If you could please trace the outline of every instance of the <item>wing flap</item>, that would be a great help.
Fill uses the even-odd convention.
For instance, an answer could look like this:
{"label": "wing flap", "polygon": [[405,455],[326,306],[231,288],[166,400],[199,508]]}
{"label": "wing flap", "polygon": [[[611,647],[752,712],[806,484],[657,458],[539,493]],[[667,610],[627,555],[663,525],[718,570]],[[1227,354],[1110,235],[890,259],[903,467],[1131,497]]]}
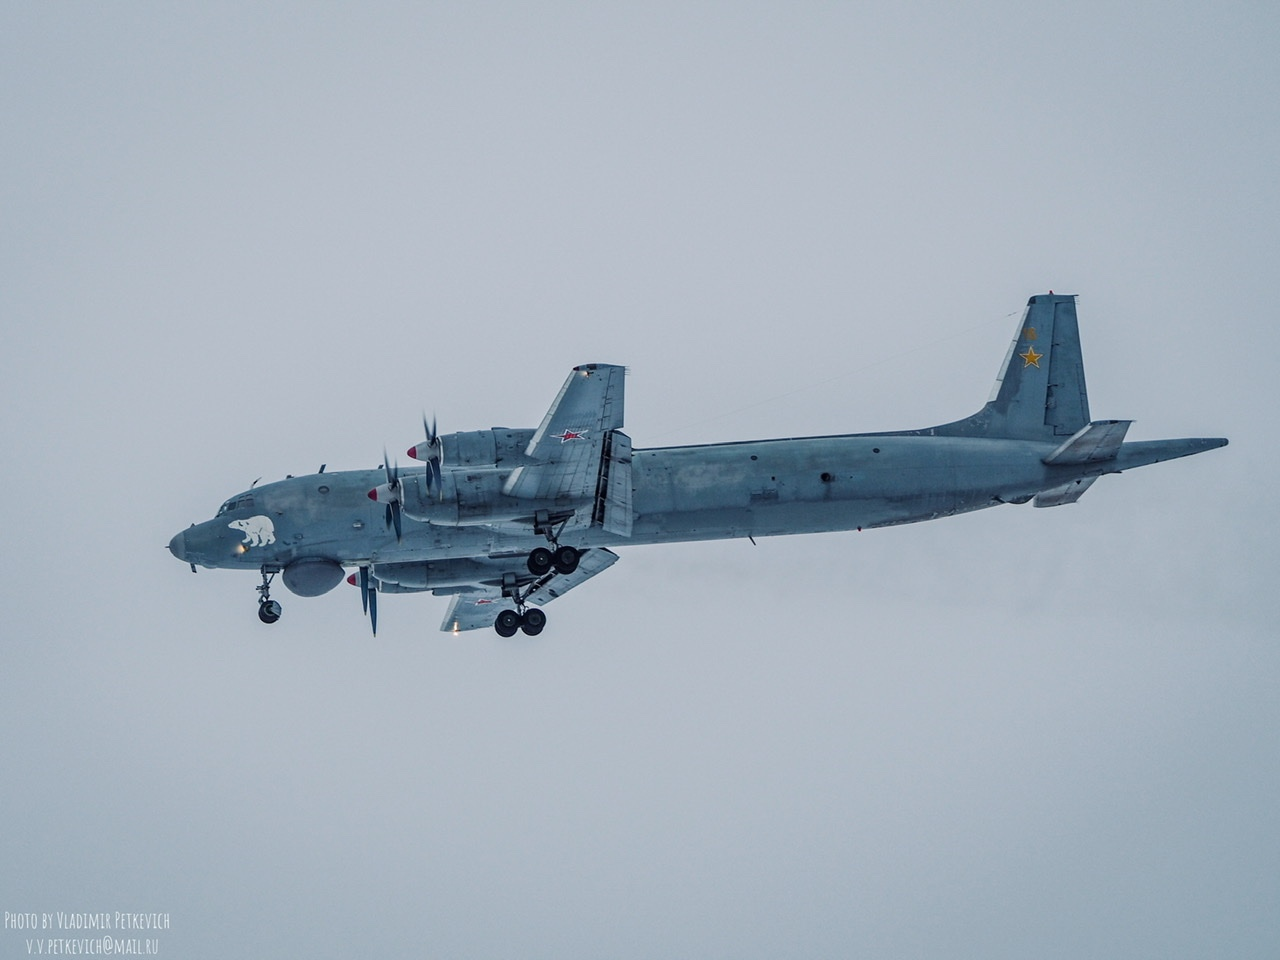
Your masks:
{"label": "wing flap", "polygon": [[596,508],[593,518],[607,532],[626,537],[631,536],[634,517],[632,502],[632,451],[630,438],[619,430],[614,430],[608,436],[608,441],[602,457]]}

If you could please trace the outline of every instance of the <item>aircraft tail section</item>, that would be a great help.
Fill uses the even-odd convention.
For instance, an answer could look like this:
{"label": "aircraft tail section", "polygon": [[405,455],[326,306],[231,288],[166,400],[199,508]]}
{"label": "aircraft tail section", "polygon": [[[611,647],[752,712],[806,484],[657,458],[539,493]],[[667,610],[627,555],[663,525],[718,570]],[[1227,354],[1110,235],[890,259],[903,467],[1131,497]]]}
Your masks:
{"label": "aircraft tail section", "polygon": [[1048,294],[1032,296],[1022,316],[989,401],[976,415],[921,432],[937,435],[966,436],[1035,440],[1067,440],[1091,422],[1077,321],[1075,296]]}

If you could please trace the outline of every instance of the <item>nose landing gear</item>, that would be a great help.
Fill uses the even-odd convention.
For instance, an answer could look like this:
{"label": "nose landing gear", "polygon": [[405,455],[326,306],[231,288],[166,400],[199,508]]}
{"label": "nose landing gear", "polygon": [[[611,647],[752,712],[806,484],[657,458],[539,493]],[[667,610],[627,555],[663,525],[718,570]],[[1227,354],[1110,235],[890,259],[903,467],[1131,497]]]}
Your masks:
{"label": "nose landing gear", "polygon": [[259,594],[258,618],[265,624],[272,624],[278,621],[282,614],[282,607],[280,603],[270,599],[270,584],[279,568],[269,567],[263,564],[261,571],[263,582],[256,589]]}

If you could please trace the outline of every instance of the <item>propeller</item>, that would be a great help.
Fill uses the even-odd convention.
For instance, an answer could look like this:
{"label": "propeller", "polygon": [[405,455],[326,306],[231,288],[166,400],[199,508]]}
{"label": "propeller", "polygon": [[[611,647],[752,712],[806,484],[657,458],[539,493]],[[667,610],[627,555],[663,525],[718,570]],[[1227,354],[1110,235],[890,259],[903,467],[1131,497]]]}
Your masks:
{"label": "propeller", "polygon": [[376,637],[377,614],[377,591],[370,583],[370,568],[366,564],[359,567],[358,574],[352,574],[347,577],[347,583],[360,587],[362,604],[365,615],[370,616],[373,635]]}
{"label": "propeller", "polygon": [[384,449],[383,468],[388,481],[368,491],[368,497],[372,500],[386,504],[385,522],[388,529],[394,526],[398,543],[402,538],[401,495],[401,487],[398,475],[398,464],[392,465]]}
{"label": "propeller", "polygon": [[441,481],[442,442],[438,434],[436,419],[434,414],[429,424],[424,412],[423,423],[426,442],[410,448],[407,452],[411,458],[426,462],[426,473],[425,480],[429,491],[434,486],[439,497],[443,500],[443,487]]}

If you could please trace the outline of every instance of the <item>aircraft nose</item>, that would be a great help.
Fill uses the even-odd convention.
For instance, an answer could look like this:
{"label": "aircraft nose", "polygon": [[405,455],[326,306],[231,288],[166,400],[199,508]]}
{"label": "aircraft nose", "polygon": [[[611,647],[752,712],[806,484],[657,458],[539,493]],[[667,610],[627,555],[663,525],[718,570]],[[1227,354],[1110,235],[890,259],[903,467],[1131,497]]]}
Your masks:
{"label": "aircraft nose", "polygon": [[168,545],[169,551],[179,560],[184,561],[187,559],[186,536],[186,532],[182,531],[174,536],[170,541]]}

